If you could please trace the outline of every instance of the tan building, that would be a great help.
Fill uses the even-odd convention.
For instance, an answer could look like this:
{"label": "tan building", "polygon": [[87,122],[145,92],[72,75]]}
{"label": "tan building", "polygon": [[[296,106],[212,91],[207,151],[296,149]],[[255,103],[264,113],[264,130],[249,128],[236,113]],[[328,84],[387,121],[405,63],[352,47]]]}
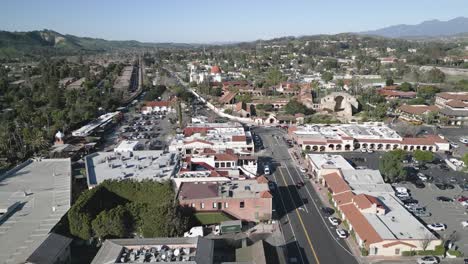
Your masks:
{"label": "tan building", "polygon": [[449,125],[453,125],[464,126],[468,125],[468,92],[445,92],[436,94],[435,100],[435,104],[440,107],[439,114],[442,117],[447,117]]}

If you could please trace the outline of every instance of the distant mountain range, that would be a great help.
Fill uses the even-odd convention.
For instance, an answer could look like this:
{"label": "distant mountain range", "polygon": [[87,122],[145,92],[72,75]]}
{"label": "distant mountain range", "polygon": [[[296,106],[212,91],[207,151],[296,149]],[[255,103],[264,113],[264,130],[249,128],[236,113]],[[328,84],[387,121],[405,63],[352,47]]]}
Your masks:
{"label": "distant mountain range", "polygon": [[144,48],[176,48],[191,47],[194,45],[179,43],[145,43],[131,40],[129,41],[113,41],[95,38],[83,37],[78,37],[73,35],[63,34],[50,30],[45,30],[25,32],[16,32],[0,31],[0,57],[11,56],[17,56],[27,54],[55,54],[59,55],[64,54],[74,54],[82,52],[96,52],[109,51],[119,49]]}
{"label": "distant mountain range", "polygon": [[430,37],[438,37],[451,36],[460,34],[464,33],[468,33],[468,18],[464,17],[458,17],[447,21],[433,20],[428,20],[416,25],[406,25],[404,24],[391,26],[380,29],[369,31],[364,32],[360,32],[359,34],[380,36],[384,37],[393,38],[407,38]]}

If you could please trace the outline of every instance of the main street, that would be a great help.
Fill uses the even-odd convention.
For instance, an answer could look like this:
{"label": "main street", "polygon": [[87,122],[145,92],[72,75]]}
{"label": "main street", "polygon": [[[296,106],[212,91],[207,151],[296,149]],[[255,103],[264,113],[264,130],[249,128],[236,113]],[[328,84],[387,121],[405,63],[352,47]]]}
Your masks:
{"label": "main street", "polygon": [[[314,190],[310,182],[304,179],[304,175],[298,169],[288,151],[288,147],[282,139],[284,132],[275,128],[256,128],[252,131],[260,136],[263,142],[264,148],[262,158],[263,164],[267,163],[271,166],[272,173],[268,178],[276,183],[277,187],[274,193],[275,198],[274,202],[278,220],[280,221],[285,241],[285,249],[288,260],[288,263],[315,263],[319,264],[338,263],[358,263],[350,251],[345,241],[339,238],[334,229],[320,210],[322,206],[320,199]],[[304,186],[299,188],[295,185],[299,182],[305,182]]]}

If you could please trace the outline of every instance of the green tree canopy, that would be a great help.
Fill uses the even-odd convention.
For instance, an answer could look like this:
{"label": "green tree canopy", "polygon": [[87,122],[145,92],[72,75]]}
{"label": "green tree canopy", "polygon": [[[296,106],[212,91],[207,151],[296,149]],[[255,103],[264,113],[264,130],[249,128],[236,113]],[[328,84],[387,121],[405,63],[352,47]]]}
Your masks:
{"label": "green tree canopy", "polygon": [[400,181],[406,179],[406,172],[402,165],[402,157],[403,153],[399,150],[394,150],[385,153],[379,161],[379,170],[383,175],[386,182],[391,183]]}
{"label": "green tree canopy", "polygon": [[284,108],[285,112],[288,114],[293,115],[297,113],[301,113],[307,115],[312,113],[312,110],[309,109],[303,104],[294,99],[288,102]]}
{"label": "green tree canopy", "polygon": [[413,89],[412,85],[410,83],[406,82],[402,83],[399,87],[399,90],[404,91],[412,91]]}
{"label": "green tree canopy", "polygon": [[415,150],[413,154],[414,159],[421,163],[423,163],[432,162],[434,159],[434,155],[432,152],[428,151],[420,150]]}
{"label": "green tree canopy", "polygon": [[332,72],[331,72],[325,71],[327,72],[323,72],[321,76],[322,80],[326,82],[328,82],[332,80],[333,80],[333,76],[334,76]]}
{"label": "green tree canopy", "polygon": [[121,205],[106,211],[103,211],[97,215],[97,216],[92,222],[92,227],[95,234],[100,238],[104,238],[115,237],[120,238],[124,237],[128,234],[129,230],[129,226],[130,218],[128,211]]}

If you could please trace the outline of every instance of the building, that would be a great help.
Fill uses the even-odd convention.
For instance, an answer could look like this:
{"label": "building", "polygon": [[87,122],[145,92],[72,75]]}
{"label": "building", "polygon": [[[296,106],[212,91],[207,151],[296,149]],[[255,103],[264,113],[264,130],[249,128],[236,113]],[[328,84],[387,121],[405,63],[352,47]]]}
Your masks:
{"label": "building", "polygon": [[160,151],[159,149],[152,151],[111,152],[96,152],[85,157],[85,161],[88,187],[92,188],[105,180],[120,180],[131,179],[140,181],[147,179],[158,181],[170,180],[173,175],[177,172],[179,161],[179,157],[178,153]]}
{"label": "building", "polygon": [[78,89],[82,89],[83,87],[84,82],[85,84],[86,78],[82,77],[84,78],[81,78],[72,82],[65,86],[67,90],[68,89],[74,90]]}
{"label": "building", "polygon": [[114,148],[114,152],[118,153],[131,152],[135,151],[141,146],[139,141],[137,140],[122,140],[124,141],[120,142],[118,146]]}
{"label": "building", "polygon": [[211,149],[217,152],[222,152],[229,149],[234,151],[234,153],[244,155],[251,155],[254,151],[254,145],[250,131],[245,131],[243,127],[240,123],[230,123],[214,123],[190,124],[183,130],[183,134],[177,134],[169,146],[169,151],[177,151],[184,155],[194,153],[195,150]]}
{"label": "building", "polygon": [[143,106],[141,108],[141,113],[144,114],[160,113],[173,112],[174,110],[172,106],[172,102],[168,101],[153,101],[149,102],[145,102]]}
{"label": "building", "polygon": [[375,170],[349,168],[350,165],[339,168],[342,164],[337,164],[336,168],[325,167],[317,172],[322,177],[318,180],[327,188],[331,195],[332,201],[343,221],[346,221],[359,246],[368,250],[370,256],[401,256],[404,251],[410,251],[423,250],[427,243],[427,250],[433,250],[443,242],[433,234],[406,209],[398,198],[394,196],[394,191],[391,185],[385,183],[379,171]]}
{"label": "building", "polygon": [[439,113],[439,117],[446,117],[449,125],[464,126],[468,124],[468,92],[444,92],[436,94],[435,99],[435,104],[440,108]]}
{"label": "building", "polygon": [[133,66],[125,66],[122,70],[121,74],[116,79],[114,83],[114,88],[117,90],[129,91],[132,87],[132,85],[136,80],[137,76],[137,72],[135,67]]}
{"label": "building", "polygon": [[196,264],[210,264],[214,263],[213,257],[214,253],[214,241],[200,237],[187,238],[183,237],[175,237],[173,238],[157,238],[135,239],[107,239],[104,243],[91,263],[92,264],[136,263],[141,263],[145,262],[156,263],[171,263],[175,264],[179,263]]}
{"label": "building", "polygon": [[0,263],[26,263],[30,255],[33,261],[36,255],[33,253],[52,235],[48,234],[66,213],[70,207],[71,199],[71,159],[38,159],[27,161],[0,176],[0,224],[1,230]]}
{"label": "building", "polygon": [[94,132],[97,128],[100,128],[104,127],[113,121],[113,119],[119,115],[121,115],[119,111],[115,112],[107,113],[105,114],[100,116],[86,125],[72,132],[72,135],[76,137],[84,137],[88,136]]}
{"label": "building", "polygon": [[383,96],[387,99],[412,99],[416,98],[417,93],[412,91],[408,91],[408,92],[396,90],[386,89],[382,88],[377,90],[378,93]]}
{"label": "building", "polygon": [[178,197],[180,205],[191,207],[197,212],[223,212],[231,216],[241,220],[258,222],[259,221],[271,219],[272,209],[272,194],[270,193],[267,181],[265,177],[260,177],[253,180],[235,180],[228,182],[189,182],[183,183],[179,189]]}
{"label": "building", "polygon": [[367,123],[363,124],[351,124],[323,125],[319,124],[290,127],[288,133],[301,148],[306,151],[318,152],[351,151],[358,151],[362,149],[368,149],[380,151],[385,151],[397,149],[402,149],[406,151],[421,150],[426,150],[435,152],[440,151],[448,151],[450,148],[448,141],[437,135],[429,135],[422,137],[416,137],[412,138],[406,137],[401,137],[396,131],[381,123]]}
{"label": "building", "polygon": [[425,122],[428,118],[431,113],[438,114],[440,108],[434,105],[429,106],[427,105],[407,105],[405,104],[398,107],[396,112],[399,114],[399,118],[410,122]]}
{"label": "building", "polygon": [[64,264],[71,263],[71,256],[70,245],[73,239],[62,236],[54,233],[50,233],[45,240],[26,260],[26,264]]}

